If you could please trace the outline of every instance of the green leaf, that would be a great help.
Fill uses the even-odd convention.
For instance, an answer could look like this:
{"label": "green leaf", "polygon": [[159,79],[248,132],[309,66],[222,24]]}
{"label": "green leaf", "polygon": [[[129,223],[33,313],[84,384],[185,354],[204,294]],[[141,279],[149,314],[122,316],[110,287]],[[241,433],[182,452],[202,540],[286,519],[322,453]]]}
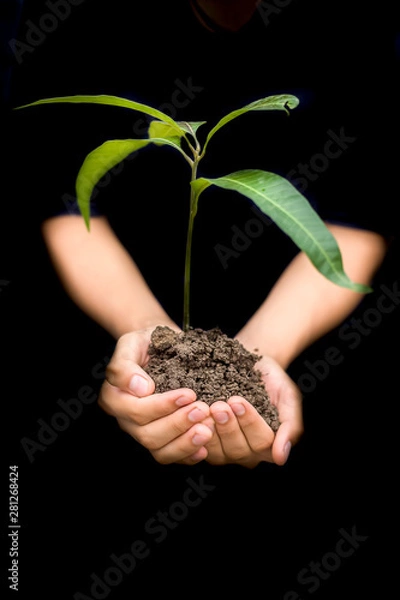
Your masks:
{"label": "green leaf", "polygon": [[123,98],[109,95],[75,95],[73,96],[66,96],[41,99],[34,102],[16,107],[15,110],[40,105],[56,103],[85,103],[107,105],[125,108],[141,112],[172,125],[178,130],[184,131],[170,116],[150,106]]}
{"label": "green leaf", "polygon": [[178,129],[172,125],[161,121],[154,120],[150,123],[148,131],[149,138],[160,138],[168,140],[172,143],[178,147],[180,147],[180,140],[184,135],[184,131],[180,128]]}
{"label": "green leaf", "polygon": [[334,237],[305,197],[286,179],[273,173],[259,170],[243,170],[215,179],[198,178],[191,183],[197,197],[210,185],[215,185],[221,188],[236,191],[249,198],[268,216],[277,224],[308,257],[321,274],[334,283],[359,293],[367,293],[372,291],[370,287],[352,281],[343,270],[342,258],[340,250]]}
{"label": "green leaf", "polygon": [[194,122],[178,121],[179,126],[183,129],[188,133],[192,135],[196,134],[198,128],[202,125],[206,124],[206,121]]}
{"label": "green leaf", "polygon": [[297,107],[299,103],[299,99],[295,96],[288,94],[283,94],[281,95],[269,96],[255,101],[241,108],[231,112],[223,117],[214,127],[209,133],[207,137],[204,145],[202,154],[204,155],[207,145],[214,134],[225,125],[234,119],[250,111],[273,110],[282,110],[289,114],[289,110]]}
{"label": "green leaf", "polygon": [[[159,145],[167,144],[176,148],[176,144],[164,139],[155,138],[151,139],[139,139],[113,140],[107,141],[87,155],[79,171],[76,181],[76,189],[78,206],[83,217],[88,231],[90,228],[90,201],[95,186],[106,173],[132,153],[152,143]],[[183,151],[179,150],[186,156]]]}

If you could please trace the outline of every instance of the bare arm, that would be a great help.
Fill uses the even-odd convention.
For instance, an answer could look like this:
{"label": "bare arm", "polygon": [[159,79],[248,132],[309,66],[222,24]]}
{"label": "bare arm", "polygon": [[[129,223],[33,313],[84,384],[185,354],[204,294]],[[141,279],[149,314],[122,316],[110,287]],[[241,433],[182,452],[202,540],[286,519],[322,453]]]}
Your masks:
{"label": "bare arm", "polygon": [[[317,271],[304,253],[300,252],[285,270],[262,305],[237,335],[241,342],[250,349],[257,347],[261,354],[273,357],[285,369],[305,349],[315,341],[341,323],[361,301],[362,295],[341,287],[330,282]],[[344,269],[351,279],[359,283],[369,284],[384,258],[387,247],[384,237],[374,232],[336,225],[328,225],[339,245],[343,259]]]}
{"label": "bare arm", "polygon": [[[301,394],[284,369],[305,348],[344,319],[361,300],[361,295],[332,284],[319,274],[304,254],[300,252],[284,272],[263,304],[237,336],[249,350],[257,347],[268,375],[269,391],[279,409],[282,423],[275,438],[263,419],[244,399],[234,398],[222,407],[229,417],[227,423],[220,424],[216,418],[221,403],[213,403],[212,410],[202,402],[196,402],[192,390],[182,389],[154,395],[154,385],[140,366],[146,363],[151,330],[157,323],[176,327],[154,297],[135,264],[112,231],[105,218],[93,219],[89,235],[80,217],[66,216],[47,220],[43,226],[43,235],[57,272],[67,291],[76,304],[119,340],[100,393],[100,404],[106,412],[116,417],[121,427],[150,451],[158,462],[193,464],[205,459],[214,464],[236,463],[252,467],[262,461],[285,464],[291,447],[302,435]],[[353,280],[368,284],[383,259],[387,246],[379,234],[342,227],[331,227],[342,251],[345,270]],[[238,457],[238,447],[243,450]],[[140,402],[145,395],[146,403]]]}
{"label": "bare arm", "polygon": [[81,216],[67,215],[46,220],[42,226],[42,232],[48,251],[57,273],[68,294],[77,305],[116,339],[125,333],[159,324],[164,324],[177,328],[152,293],[136,265],[113,231],[105,218],[99,217],[91,219],[91,228],[89,233]]}

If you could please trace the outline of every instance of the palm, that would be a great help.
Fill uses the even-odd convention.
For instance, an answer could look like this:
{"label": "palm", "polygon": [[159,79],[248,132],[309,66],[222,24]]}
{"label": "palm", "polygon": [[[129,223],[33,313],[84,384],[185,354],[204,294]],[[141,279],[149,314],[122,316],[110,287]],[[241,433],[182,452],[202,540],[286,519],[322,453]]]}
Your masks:
{"label": "palm", "polygon": [[281,423],[289,425],[297,433],[296,437],[300,435],[300,429],[302,429],[302,398],[300,390],[293,381],[276,361],[269,357],[262,357],[256,366],[261,372],[264,383],[269,395],[271,402],[277,407]]}

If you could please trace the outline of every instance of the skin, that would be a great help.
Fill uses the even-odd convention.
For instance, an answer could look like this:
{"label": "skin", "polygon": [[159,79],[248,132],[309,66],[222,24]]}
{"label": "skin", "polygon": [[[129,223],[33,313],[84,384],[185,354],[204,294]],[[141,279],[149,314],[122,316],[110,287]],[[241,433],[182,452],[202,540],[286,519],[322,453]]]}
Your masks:
{"label": "skin", "polygon": [[[291,448],[303,435],[302,399],[300,391],[285,371],[301,352],[344,320],[361,301],[362,296],[331,283],[318,273],[301,251],[287,267],[263,303],[235,337],[245,346],[263,357],[256,366],[261,370],[271,399],[278,408],[281,425],[275,435],[256,410],[242,397],[232,397],[227,402],[215,402],[210,408],[206,403],[197,401],[194,392],[188,389],[175,390],[162,394],[154,394],[154,383],[143,370],[147,361],[151,332],[158,325],[166,325],[179,330],[154,296],[132,258],[118,240],[105,218],[99,217],[92,219],[90,236],[80,216],[67,215],[46,220],[42,227],[43,237],[57,273],[71,298],[82,310],[115,338],[116,346],[99,395],[99,403],[105,412],[117,419],[119,426],[150,452],[156,461],[163,464],[176,463],[192,465],[203,460],[215,465],[236,464],[252,469],[262,461],[283,465],[287,461]],[[374,276],[384,259],[387,248],[384,238],[375,232],[328,224],[341,249],[345,271],[352,280],[370,285]],[[231,31],[237,31],[249,20],[259,4],[257,0],[196,0],[201,9],[219,26]],[[203,22],[195,3],[191,2],[195,15]]]}
{"label": "skin", "polygon": [[[210,408],[206,403],[197,401],[194,392],[188,389],[175,390],[161,394],[154,394],[154,383],[143,370],[147,360],[151,332],[158,325],[166,325],[179,330],[155,298],[132,258],[123,247],[104,217],[93,218],[89,235],[80,216],[66,215],[45,220],[42,227],[43,237],[57,273],[67,292],[76,304],[116,339],[115,351],[107,368],[106,377],[99,394],[99,404],[106,413],[117,419],[119,426],[150,452],[156,461],[162,464],[178,463],[192,465],[203,460],[215,465],[238,464],[251,469],[261,462],[271,462],[281,466],[287,461],[291,447],[297,443],[303,433],[302,400],[300,390],[286,373],[287,367],[304,349],[343,321],[361,301],[362,295],[332,284],[319,273],[301,251],[287,267],[263,303],[236,336],[250,351],[257,349],[262,358],[256,366],[263,372],[270,398],[277,406],[282,424],[275,435],[256,410],[242,397],[232,397],[226,402],[215,402]],[[345,271],[355,281],[369,285],[384,259],[387,248],[384,238],[375,232],[328,224],[340,247]]]}
{"label": "skin", "polygon": [[99,399],[100,405],[107,413],[116,417],[121,428],[150,450],[155,460],[161,463],[176,463],[193,464],[205,459],[212,464],[236,463],[252,468],[262,461],[274,462],[281,465],[286,461],[291,445],[299,439],[303,431],[301,408],[301,398],[298,388],[273,358],[263,357],[257,365],[264,375],[272,401],[277,405],[282,423],[276,436],[254,408],[243,398],[235,395],[226,402],[215,402],[210,408],[206,403],[196,401],[194,391],[187,389],[176,390],[162,394],[154,394],[154,383],[139,365],[145,366],[148,359],[148,348],[152,327],[144,330],[127,334],[119,339],[115,352],[107,368],[106,380],[103,384]]}

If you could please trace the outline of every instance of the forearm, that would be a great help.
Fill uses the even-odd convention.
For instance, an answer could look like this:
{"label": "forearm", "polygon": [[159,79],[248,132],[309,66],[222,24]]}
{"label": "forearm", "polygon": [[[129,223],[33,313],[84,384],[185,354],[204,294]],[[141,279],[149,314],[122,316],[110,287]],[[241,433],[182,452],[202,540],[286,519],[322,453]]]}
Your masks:
{"label": "forearm", "polygon": [[[363,296],[330,282],[317,271],[304,253],[300,252],[289,265],[278,280],[265,301],[236,337],[249,349],[257,348],[261,354],[272,356],[285,369],[298,355],[315,341],[341,323],[356,308]],[[342,252],[344,269],[351,279],[359,283],[370,284],[373,277],[383,260],[386,250],[386,243],[381,236],[372,232],[352,229],[340,226],[330,226]]]}
{"label": "forearm", "polygon": [[106,330],[116,339],[125,333],[158,324],[164,324],[176,327],[151,291],[133,260],[113,232],[105,218],[99,217],[91,219],[91,229],[88,233],[81,216],[66,215],[45,221],[42,228],[43,237],[57,273],[64,287],[71,298],[83,311]]}

